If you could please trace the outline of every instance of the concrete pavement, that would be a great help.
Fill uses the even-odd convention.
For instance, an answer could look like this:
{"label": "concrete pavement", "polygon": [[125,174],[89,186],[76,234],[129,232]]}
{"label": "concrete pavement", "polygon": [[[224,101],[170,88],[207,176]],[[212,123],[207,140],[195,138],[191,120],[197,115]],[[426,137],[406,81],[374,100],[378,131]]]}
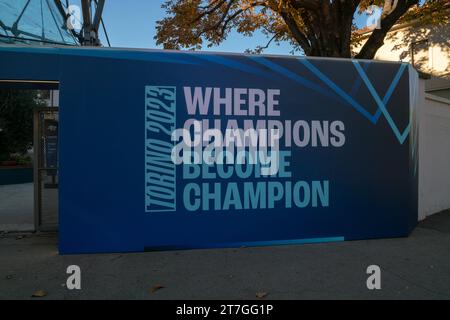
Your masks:
{"label": "concrete pavement", "polygon": [[[37,299],[255,299],[256,292],[267,292],[267,299],[450,299],[450,211],[445,211],[429,218],[420,224],[408,238],[356,241],[338,243],[231,249],[218,249],[116,254],[104,254],[59,256],[57,252],[57,234],[45,234],[27,235],[23,238],[8,234],[0,236],[0,299],[27,299],[37,290],[44,290],[48,295]],[[381,266],[381,290],[371,291],[366,288],[366,267],[372,264]],[[73,264],[79,265],[81,269],[81,290],[68,290],[65,286],[67,276],[66,267]],[[151,292],[156,285],[165,287]]]}
{"label": "concrete pavement", "polygon": [[24,184],[0,185],[0,231],[34,231],[33,200],[34,198],[33,183],[22,183]]}

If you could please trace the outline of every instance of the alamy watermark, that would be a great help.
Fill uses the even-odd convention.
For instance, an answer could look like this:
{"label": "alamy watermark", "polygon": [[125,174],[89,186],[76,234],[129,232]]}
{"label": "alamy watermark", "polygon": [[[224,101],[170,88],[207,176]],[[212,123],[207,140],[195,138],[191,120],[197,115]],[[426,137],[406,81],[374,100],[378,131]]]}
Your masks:
{"label": "alamy watermark", "polygon": [[364,11],[367,17],[366,24],[366,28],[373,29],[381,29],[382,25],[382,20],[385,16],[390,14],[394,11],[398,4],[398,0],[389,0],[384,2],[384,8],[376,5],[371,5]]}
{"label": "alamy watermark", "polygon": [[77,289],[75,290],[80,290],[81,288],[81,270],[79,266],[77,265],[71,265],[67,267],[66,272],[66,273],[71,275],[67,278],[66,285],[67,289],[72,290]]}
{"label": "alamy watermark", "polygon": [[366,283],[367,289],[372,290],[380,290],[381,288],[381,268],[377,265],[371,265],[367,267],[366,272],[369,276],[367,279]]}
{"label": "alamy watermark", "polygon": [[66,27],[70,30],[81,30],[82,26],[81,20],[82,20],[81,12],[81,8],[77,5],[70,5],[67,9],[67,14],[68,16],[66,22]]}

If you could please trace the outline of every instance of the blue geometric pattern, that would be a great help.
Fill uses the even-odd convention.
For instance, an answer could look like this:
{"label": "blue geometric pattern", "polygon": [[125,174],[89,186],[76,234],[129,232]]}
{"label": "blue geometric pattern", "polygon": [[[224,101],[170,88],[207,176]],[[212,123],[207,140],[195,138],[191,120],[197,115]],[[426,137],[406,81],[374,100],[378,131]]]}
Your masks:
{"label": "blue geometric pattern", "polygon": [[[373,124],[377,123],[382,113],[383,114],[400,144],[403,144],[410,131],[410,122],[402,133],[401,133],[388,111],[386,107],[408,64],[403,63],[401,64],[386,93],[382,100],[368,78],[365,72],[357,61],[353,60],[356,69],[361,78],[369,90],[378,107],[376,112],[372,115],[351,96],[347,93],[323,73],[306,58],[300,58],[298,61],[308,69],[335,93],[365,117]],[[274,71],[285,76],[306,87],[322,94],[328,97],[334,98],[335,97],[318,85],[281,66],[274,63],[262,57],[254,56],[249,58],[260,64],[265,66]]]}
{"label": "blue geometric pattern", "polygon": [[[358,72],[366,85],[368,89],[387,121],[394,133],[397,139],[399,140],[400,144],[403,144],[410,131],[410,121],[405,130],[401,134],[394,121],[389,113],[386,108],[385,102],[381,100],[381,99],[364,71],[361,67],[358,61],[354,60],[353,63]],[[399,76],[394,79],[395,85],[387,91],[390,95],[397,84],[400,77]],[[400,70],[405,68],[406,64],[401,64]]]}
{"label": "blue geometric pattern", "polygon": [[277,64],[272,62],[265,58],[260,56],[251,56],[250,59],[286,77],[302,85],[323,95],[333,99],[339,99],[332,93],[331,93],[315,83],[310,81],[303,77]]}

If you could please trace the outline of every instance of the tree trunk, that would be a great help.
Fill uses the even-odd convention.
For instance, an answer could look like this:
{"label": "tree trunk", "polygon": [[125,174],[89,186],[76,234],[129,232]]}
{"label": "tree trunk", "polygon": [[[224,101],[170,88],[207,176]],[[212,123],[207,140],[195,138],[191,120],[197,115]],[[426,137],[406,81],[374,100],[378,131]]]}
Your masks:
{"label": "tree trunk", "polygon": [[[316,1],[316,8],[299,8],[299,13],[305,26],[304,32],[300,31],[294,19],[288,20],[284,17],[289,13],[282,14],[282,16],[297,42],[302,48],[307,56],[315,56],[336,57],[351,58],[351,50],[350,45],[352,28],[353,16],[360,1],[355,0],[351,1],[335,1],[330,3],[329,1]],[[291,27],[294,22],[295,27]]]}
{"label": "tree trunk", "polygon": [[398,20],[404,14],[414,5],[418,4],[419,0],[406,0],[404,1],[399,1],[396,8],[389,14],[385,16],[381,19],[381,25],[379,29],[375,29],[362,48],[355,58],[360,59],[373,59],[376,53],[380,47],[384,44],[384,40],[386,36],[389,31],[395,24]]}

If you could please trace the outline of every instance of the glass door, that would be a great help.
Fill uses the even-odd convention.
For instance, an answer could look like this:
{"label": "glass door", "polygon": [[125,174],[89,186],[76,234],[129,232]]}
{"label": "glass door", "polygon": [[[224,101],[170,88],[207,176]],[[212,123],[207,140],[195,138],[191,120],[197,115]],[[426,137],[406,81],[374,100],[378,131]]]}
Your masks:
{"label": "glass door", "polygon": [[35,118],[36,127],[35,143],[36,147],[35,172],[35,213],[36,211],[35,220],[36,230],[43,231],[50,231],[57,230],[58,222],[58,129],[59,123],[58,108],[54,107],[36,109]]}

